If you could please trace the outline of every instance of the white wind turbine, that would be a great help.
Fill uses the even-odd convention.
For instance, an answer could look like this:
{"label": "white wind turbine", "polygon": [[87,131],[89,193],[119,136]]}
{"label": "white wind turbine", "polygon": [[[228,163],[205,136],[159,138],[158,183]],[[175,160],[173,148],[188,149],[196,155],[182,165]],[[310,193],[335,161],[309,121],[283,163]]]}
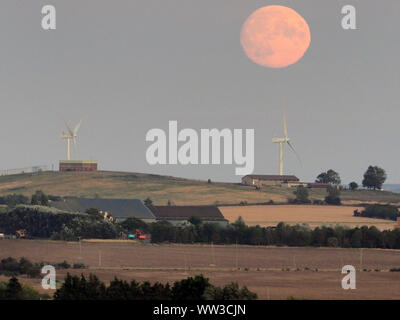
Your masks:
{"label": "white wind turbine", "polygon": [[285,114],[285,110],[286,109],[282,108],[283,116],[283,121],[284,137],[282,138],[274,137],[271,142],[278,143],[279,143],[279,174],[283,176],[283,146],[286,142],[289,146],[295,154],[301,165],[301,161],[299,156],[293,146],[290,142],[290,138],[288,137],[287,130],[286,118]]}
{"label": "white wind turbine", "polygon": [[61,136],[62,139],[66,139],[67,141],[67,160],[71,160],[71,149],[70,151],[71,144],[71,140],[73,141],[75,152],[75,156],[76,154],[76,142],[77,134],[83,120],[80,121],[75,127],[73,131],[71,129],[65,120],[64,118],[63,120],[68,131],[68,134],[67,134],[63,132]]}

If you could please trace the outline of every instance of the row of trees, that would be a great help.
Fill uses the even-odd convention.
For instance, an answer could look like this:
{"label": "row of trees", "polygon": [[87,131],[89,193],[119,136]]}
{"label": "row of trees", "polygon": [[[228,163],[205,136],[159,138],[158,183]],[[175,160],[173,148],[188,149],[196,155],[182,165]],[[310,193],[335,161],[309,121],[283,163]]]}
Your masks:
{"label": "row of trees", "polygon": [[300,225],[290,226],[280,222],[276,227],[247,226],[240,217],[237,221],[226,227],[221,227],[216,224],[199,224],[194,226],[180,227],[173,226],[167,222],[158,222],[151,225],[152,242],[157,243],[165,242],[182,243],[194,243],[237,244],[256,245],[316,246],[318,247],[329,246],[333,247],[376,248],[400,249],[400,229],[379,231],[374,225],[370,227],[364,226],[360,228],[348,228],[340,226],[332,227],[328,227],[324,226],[313,229],[305,225]]}
{"label": "row of trees", "polygon": [[190,219],[191,225],[184,227],[178,227],[164,221],[148,224],[136,219],[128,219],[121,223],[114,223],[103,220],[100,215],[66,213],[61,211],[45,207],[33,206],[19,206],[7,212],[0,214],[0,232],[12,233],[19,229],[24,229],[33,237],[69,240],[78,240],[78,238],[117,238],[121,232],[131,232],[138,228],[151,234],[151,240],[155,243],[165,242],[190,243],[206,243],[264,245],[315,246],[364,247],[400,249],[400,229],[380,231],[374,227],[366,227],[349,229],[341,226],[331,227],[324,227],[312,229],[304,225],[289,226],[281,222],[275,227],[247,226],[241,218],[227,226],[221,226],[215,223],[202,223],[201,219],[194,217]]}
{"label": "row of trees", "polygon": [[29,204],[34,205],[49,206],[49,196],[40,190],[38,190],[29,198],[23,195],[19,194],[12,194],[1,197],[0,198],[0,204],[6,205],[10,207],[14,207],[18,205],[23,204],[27,205]]}
{"label": "row of trees", "polygon": [[[377,166],[369,166],[363,175],[362,186],[366,188],[375,190],[378,189],[382,189],[383,184],[386,180],[387,176],[385,170]],[[315,182],[322,183],[328,183],[334,186],[339,186],[341,183],[341,181],[339,173],[331,169],[318,175]],[[353,181],[349,185],[350,190],[355,190],[359,187],[357,183]]]}
{"label": "row of trees", "polygon": [[176,281],[172,286],[168,283],[164,284],[157,282],[153,284],[147,281],[140,283],[133,280],[130,282],[116,278],[107,286],[91,273],[87,279],[84,275],[79,276],[72,276],[68,273],[62,286],[54,293],[54,300],[252,300],[257,299],[257,295],[248,290],[246,286],[239,288],[238,283],[232,283],[222,287],[218,287],[211,284],[208,279],[202,275],[198,275],[194,277],[189,277],[180,281]]}
{"label": "row of trees", "polygon": [[0,260],[0,274],[7,275],[5,276],[11,275],[15,276],[16,275],[27,275],[28,277],[35,278],[40,276],[40,272],[41,268],[38,264],[34,264],[25,258],[22,257],[19,261],[11,257]]}

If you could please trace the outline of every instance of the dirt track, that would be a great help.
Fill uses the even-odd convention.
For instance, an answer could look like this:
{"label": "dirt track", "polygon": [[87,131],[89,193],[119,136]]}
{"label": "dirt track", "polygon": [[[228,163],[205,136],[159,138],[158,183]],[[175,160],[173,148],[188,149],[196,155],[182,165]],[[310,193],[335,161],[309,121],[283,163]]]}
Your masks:
{"label": "dirt track", "polygon": [[[285,299],[289,296],[314,299],[400,299],[400,272],[388,272],[389,268],[400,267],[400,251],[391,250],[357,249],[262,247],[240,246],[184,245],[147,245],[128,243],[82,243],[81,247],[76,243],[24,240],[1,240],[0,245],[0,258],[11,256],[16,258],[24,256],[33,261],[61,262],[66,259],[69,263],[82,262],[90,268],[83,271],[87,273],[94,272],[104,281],[110,280],[115,276],[127,280],[131,279],[170,282],[192,275],[202,273],[211,279],[213,283],[220,285],[235,281],[242,285],[246,285],[252,290],[258,293],[261,299]],[[357,271],[357,290],[346,291],[341,288],[341,266],[351,263],[357,270],[364,269],[369,271]],[[25,279],[38,289],[41,280]],[[67,271],[63,270],[58,272],[58,279],[62,279]],[[78,275],[82,270],[67,270]]]}

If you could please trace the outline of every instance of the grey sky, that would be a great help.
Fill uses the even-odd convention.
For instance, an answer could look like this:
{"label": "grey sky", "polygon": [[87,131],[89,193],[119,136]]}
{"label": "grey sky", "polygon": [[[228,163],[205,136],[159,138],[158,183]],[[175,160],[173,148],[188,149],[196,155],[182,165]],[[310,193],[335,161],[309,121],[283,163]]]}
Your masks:
{"label": "grey sky", "polygon": [[[194,178],[227,181],[240,181],[234,174],[234,166],[148,166],[144,154],[149,144],[145,140],[146,131],[153,128],[167,129],[169,120],[178,120],[179,128],[255,128],[255,173],[278,173],[278,147],[270,141],[274,133],[282,134],[281,105],[285,100],[289,135],[303,161],[303,168],[299,165],[294,154],[285,148],[285,173],[296,174],[304,181],[313,180],[321,171],[333,168],[341,174],[343,182],[358,181],[369,164],[379,165],[386,169],[390,182],[400,182],[398,138],[400,45],[396,36],[399,29],[400,2],[392,0],[382,1],[365,0],[361,1],[305,0],[288,1],[214,0],[132,0],[42,1],[2,0],[0,4],[0,102],[2,113],[0,120],[1,151],[0,170],[42,164],[57,164],[59,159],[64,159],[66,146],[60,135],[64,129],[60,113],[74,126],[85,115],[78,139],[80,158],[99,160],[100,169],[156,173]],[[268,69],[254,64],[244,54],[239,41],[241,25],[256,8],[272,4],[290,6],[305,18],[311,29],[311,46],[300,62],[286,69]],[[41,30],[41,6],[52,3],[57,8],[57,31]],[[346,4],[356,5],[358,30],[342,30],[341,25],[341,7]]]}

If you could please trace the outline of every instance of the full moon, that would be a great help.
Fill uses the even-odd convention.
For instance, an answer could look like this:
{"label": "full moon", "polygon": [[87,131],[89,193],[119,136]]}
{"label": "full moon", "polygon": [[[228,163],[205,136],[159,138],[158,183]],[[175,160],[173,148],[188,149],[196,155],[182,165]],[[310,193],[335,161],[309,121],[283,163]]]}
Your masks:
{"label": "full moon", "polygon": [[283,68],[293,64],[300,60],[308,49],[311,39],[309,26],[302,16],[292,9],[287,7],[274,5],[260,8],[251,14],[244,23],[241,32],[241,44],[248,58],[260,65],[272,68]]}

